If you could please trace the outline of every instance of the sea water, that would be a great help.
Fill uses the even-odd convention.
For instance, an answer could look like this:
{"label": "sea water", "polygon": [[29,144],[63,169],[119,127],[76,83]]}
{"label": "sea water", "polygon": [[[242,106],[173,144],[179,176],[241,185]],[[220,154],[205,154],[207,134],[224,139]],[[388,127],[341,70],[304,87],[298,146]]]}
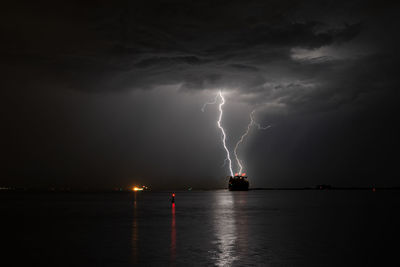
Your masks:
{"label": "sea water", "polygon": [[91,193],[0,193],[1,238],[4,247],[1,258],[17,265],[29,266],[36,264],[51,266],[366,266],[397,259],[397,243],[399,239],[399,223],[400,191],[338,190],[272,190],[240,192],[218,191],[192,191],[176,192],[175,205],[171,204],[171,192]]}

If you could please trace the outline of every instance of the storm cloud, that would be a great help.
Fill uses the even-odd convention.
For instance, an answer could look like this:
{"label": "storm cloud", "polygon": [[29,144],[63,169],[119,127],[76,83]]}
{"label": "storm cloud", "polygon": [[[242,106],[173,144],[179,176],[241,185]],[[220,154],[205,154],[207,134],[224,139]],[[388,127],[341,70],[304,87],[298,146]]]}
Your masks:
{"label": "storm cloud", "polygon": [[249,112],[256,108],[257,121],[273,126],[266,131],[253,131],[240,150],[254,186],[307,186],[322,182],[343,185],[398,185],[395,159],[388,155],[398,150],[396,121],[399,79],[397,73],[399,40],[397,6],[369,1],[202,1],[194,3],[186,1],[147,1],[140,3],[125,1],[70,1],[33,3],[16,1],[1,11],[2,54],[1,71],[2,75],[3,171],[5,184],[49,185],[124,186],[139,182],[166,188],[173,182],[179,187],[194,186],[205,188],[221,186],[227,172],[222,165],[224,157],[215,123],[217,108],[209,106],[204,114],[200,110],[202,104],[214,98],[217,90],[222,89],[226,95],[227,101],[224,123],[228,129],[228,142],[231,147],[246,128]]}

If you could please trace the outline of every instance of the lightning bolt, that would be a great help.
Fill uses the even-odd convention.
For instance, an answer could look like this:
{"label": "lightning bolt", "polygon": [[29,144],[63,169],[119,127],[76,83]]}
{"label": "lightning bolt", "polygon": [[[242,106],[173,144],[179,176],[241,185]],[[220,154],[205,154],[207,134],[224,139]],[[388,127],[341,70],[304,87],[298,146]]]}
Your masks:
{"label": "lightning bolt", "polygon": [[249,133],[251,129],[252,126],[256,126],[258,130],[265,130],[271,127],[270,125],[266,126],[262,126],[254,120],[253,116],[255,112],[255,108],[250,114],[250,121],[248,125],[247,124],[247,129],[236,144],[234,150],[234,155],[236,159],[239,169],[238,174],[242,173],[243,167],[242,163],[239,158],[237,154],[237,151],[240,144],[243,143],[244,140]]}
{"label": "lightning bolt", "polygon": [[[217,103],[219,97],[221,100],[218,107],[219,111],[219,116],[217,122],[217,127],[221,130],[222,134],[222,143],[224,148],[226,152],[226,157],[222,166],[225,166],[227,161],[228,163],[230,173],[232,177],[233,175],[232,161],[230,157],[230,152],[226,145],[226,134],[224,129],[221,124],[223,113],[222,106],[226,103],[224,98],[221,90],[220,90],[213,101],[205,103],[201,109],[203,113],[207,105],[212,105]],[[239,169],[238,173],[242,173],[243,168],[243,164],[239,157],[237,153],[239,148],[240,144],[244,142],[245,139],[250,132],[251,128],[254,126],[259,130],[265,130],[271,127],[270,125],[266,126],[262,126],[254,120],[253,116],[256,110],[255,108],[250,114],[250,121],[244,134],[240,138],[236,144],[234,150],[234,155]]]}
{"label": "lightning bolt", "polygon": [[221,123],[223,112],[222,106],[225,104],[225,100],[222,94],[222,91],[219,91],[218,95],[221,99],[221,101],[219,105],[219,117],[217,123],[218,128],[221,130],[222,134],[222,142],[227,155],[226,159],[228,160],[230,173],[232,177],[233,175],[232,162],[230,157],[230,153],[226,145],[226,136],[225,131],[221,125]]}
{"label": "lightning bolt", "polygon": [[212,105],[217,103],[217,100],[219,95],[217,94],[214,100],[215,101],[205,103],[201,109],[202,112],[204,112],[207,105]]}

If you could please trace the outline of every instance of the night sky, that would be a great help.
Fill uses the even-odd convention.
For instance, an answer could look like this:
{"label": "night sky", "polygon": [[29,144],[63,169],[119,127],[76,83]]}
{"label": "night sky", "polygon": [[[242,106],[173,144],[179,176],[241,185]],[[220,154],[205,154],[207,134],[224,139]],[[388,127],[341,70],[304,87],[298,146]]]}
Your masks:
{"label": "night sky", "polygon": [[170,188],[216,188],[226,186],[227,166],[223,166],[225,155],[221,142],[221,133],[217,127],[218,105],[209,105],[203,113],[200,107],[214,99],[219,90],[223,91],[226,101],[222,123],[227,133],[227,142],[231,150],[248,125],[250,112],[256,108],[254,117],[259,124],[272,126],[265,131],[254,128],[238,150],[252,187],[311,186],[324,183],[339,186],[400,186],[398,165],[399,153],[399,44],[399,8],[384,1],[231,1],[112,1],[69,1],[11,1],[0,8],[1,54],[1,173],[0,186],[95,188],[129,187],[138,183],[161,189]]}

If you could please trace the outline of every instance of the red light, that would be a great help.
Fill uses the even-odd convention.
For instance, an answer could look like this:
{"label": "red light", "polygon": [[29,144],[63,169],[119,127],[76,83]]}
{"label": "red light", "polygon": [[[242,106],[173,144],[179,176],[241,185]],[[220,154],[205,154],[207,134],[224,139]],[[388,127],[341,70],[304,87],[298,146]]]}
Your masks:
{"label": "red light", "polygon": [[175,197],[175,193],[174,194],[173,192],[172,197]]}
{"label": "red light", "polygon": [[238,176],[238,173],[235,173],[235,176]]}
{"label": "red light", "polygon": [[242,176],[246,176],[246,173],[243,173]]}

